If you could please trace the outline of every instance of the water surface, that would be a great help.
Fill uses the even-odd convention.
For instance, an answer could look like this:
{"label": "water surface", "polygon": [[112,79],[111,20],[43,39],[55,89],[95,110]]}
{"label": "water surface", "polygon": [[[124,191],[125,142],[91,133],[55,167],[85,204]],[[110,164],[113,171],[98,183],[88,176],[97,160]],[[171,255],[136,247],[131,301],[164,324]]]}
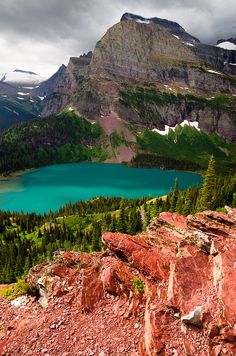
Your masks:
{"label": "water surface", "polygon": [[67,203],[82,200],[87,200],[97,196],[135,198],[140,198],[146,196],[161,196],[169,193],[170,189],[174,187],[176,177],[178,177],[180,189],[186,188],[192,185],[200,185],[202,182],[202,177],[194,173],[169,170],[138,168],[129,168],[123,165],[99,163],[84,162],[79,163],[55,165],[44,167],[24,174],[6,181],[0,181],[0,209],[4,210],[43,213],[50,210],[55,211],[61,206]]}

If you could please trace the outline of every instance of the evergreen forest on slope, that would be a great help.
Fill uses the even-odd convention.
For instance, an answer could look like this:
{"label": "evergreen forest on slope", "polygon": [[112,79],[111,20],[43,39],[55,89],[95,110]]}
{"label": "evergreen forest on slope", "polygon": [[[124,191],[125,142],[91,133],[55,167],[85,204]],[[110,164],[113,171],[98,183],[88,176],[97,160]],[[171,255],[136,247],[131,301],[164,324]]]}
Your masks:
{"label": "evergreen forest on slope", "polygon": [[179,191],[177,179],[171,192],[165,197],[159,197],[136,199],[110,198],[100,197],[87,201],[70,204],[60,208],[57,212],[42,215],[5,212],[0,211],[0,283],[11,283],[26,275],[30,267],[38,263],[51,260],[55,251],[60,250],[70,251],[71,250],[92,252],[101,250],[103,246],[102,239],[102,232],[107,231],[127,233],[133,235],[145,230],[150,221],[162,211],[178,212],[186,216],[206,209],[225,211],[224,206],[236,207],[236,175],[224,177],[216,175],[214,158],[211,157],[207,170],[204,176],[204,182],[202,188],[191,187],[183,191]]}

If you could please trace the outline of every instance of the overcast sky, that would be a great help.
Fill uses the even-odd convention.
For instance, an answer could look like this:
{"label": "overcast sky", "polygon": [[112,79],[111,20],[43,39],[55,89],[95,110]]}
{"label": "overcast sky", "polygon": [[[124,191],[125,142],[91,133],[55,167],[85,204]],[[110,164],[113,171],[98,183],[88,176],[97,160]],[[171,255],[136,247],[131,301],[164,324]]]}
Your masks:
{"label": "overcast sky", "polygon": [[230,0],[99,0],[2,0],[0,7],[0,72],[7,72],[17,68],[34,71],[43,76],[47,77],[54,73],[62,63],[67,64],[70,56],[77,56],[92,49],[109,27],[118,22],[124,12],[130,12],[146,17],[158,17],[176,21],[190,33],[205,43],[215,44],[217,39],[222,38],[236,37],[236,0]]}

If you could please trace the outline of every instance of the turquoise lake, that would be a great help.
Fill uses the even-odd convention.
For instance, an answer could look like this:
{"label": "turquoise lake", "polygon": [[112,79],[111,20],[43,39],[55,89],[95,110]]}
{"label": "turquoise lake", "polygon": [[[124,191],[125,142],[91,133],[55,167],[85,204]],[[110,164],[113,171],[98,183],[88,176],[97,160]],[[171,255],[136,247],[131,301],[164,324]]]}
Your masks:
{"label": "turquoise lake", "polygon": [[4,181],[0,181],[0,210],[4,210],[43,213],[50,210],[55,211],[61,206],[73,201],[86,200],[100,196],[112,197],[137,198],[149,196],[161,196],[169,193],[170,189],[174,187],[176,177],[178,177],[180,189],[186,188],[192,185],[201,185],[203,179],[200,175],[188,172],[183,172],[171,170],[150,169],[140,168],[129,168],[123,165],[99,163],[84,162],[80,163],[53,165],[41,168]]}

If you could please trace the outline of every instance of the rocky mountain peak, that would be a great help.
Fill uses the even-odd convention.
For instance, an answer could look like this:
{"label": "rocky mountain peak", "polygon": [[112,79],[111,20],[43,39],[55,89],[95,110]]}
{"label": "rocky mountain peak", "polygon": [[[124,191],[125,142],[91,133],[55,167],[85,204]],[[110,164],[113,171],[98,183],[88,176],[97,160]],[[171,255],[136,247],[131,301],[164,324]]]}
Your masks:
{"label": "rocky mountain peak", "polygon": [[185,29],[176,22],[171,21],[166,19],[162,19],[157,17],[147,18],[145,18],[141,16],[132,14],[133,13],[126,13],[122,15],[121,20],[122,21],[129,21],[127,20],[135,21],[138,23],[142,23],[147,24],[154,23],[160,25],[173,35],[182,40],[193,44],[200,43],[199,39],[196,38],[191,35],[185,31]]}
{"label": "rocky mountain peak", "polygon": [[128,78],[154,81],[161,80],[160,70],[171,63],[173,66],[185,63],[190,63],[196,66],[200,65],[200,61],[191,50],[188,46],[177,39],[164,28],[158,24],[154,22],[148,24],[135,21],[122,21],[111,27],[103,37],[97,44],[95,48],[90,66],[90,74],[107,78]]}
{"label": "rocky mountain peak", "polygon": [[[162,213],[152,221],[147,230],[137,236],[106,232],[103,237],[105,247],[101,253],[59,252],[54,257],[54,261],[36,266],[29,271],[28,280],[32,293],[38,298],[25,296],[9,302],[0,298],[1,325],[0,354],[5,355],[27,354],[80,355],[154,355],[161,354],[216,355],[221,353],[233,356],[236,352],[236,310],[235,299],[236,287],[234,282],[236,277],[235,265],[236,243],[236,209],[227,208],[228,214],[208,211],[184,217],[176,213]],[[68,354],[68,343],[70,347]]]}

